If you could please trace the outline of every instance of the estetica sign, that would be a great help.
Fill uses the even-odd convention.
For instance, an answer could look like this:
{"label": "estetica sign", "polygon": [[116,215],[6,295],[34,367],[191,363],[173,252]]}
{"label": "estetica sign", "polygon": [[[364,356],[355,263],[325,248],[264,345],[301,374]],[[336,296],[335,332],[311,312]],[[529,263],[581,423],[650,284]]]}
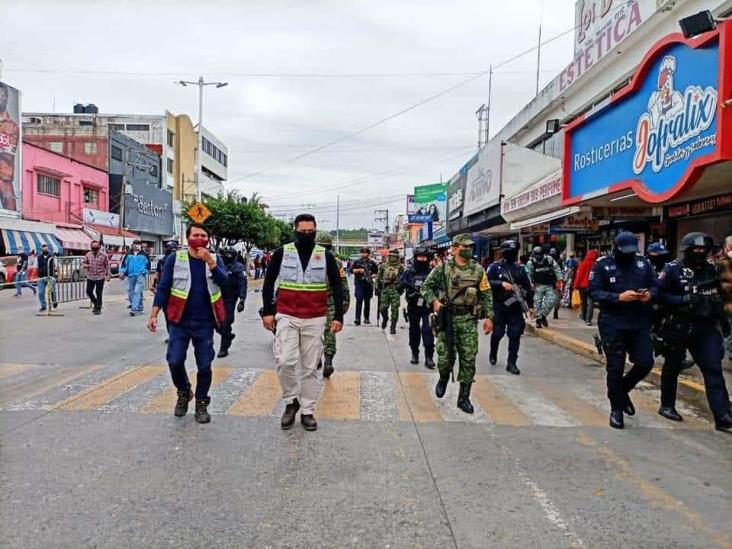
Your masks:
{"label": "estetica sign", "polygon": [[578,119],[565,129],[565,148],[563,197],[565,205],[629,188],[647,202],[658,203],[667,200],[683,190],[697,178],[705,166],[732,158],[732,110],[722,108],[722,98],[729,98],[732,93],[732,67],[725,72],[725,67],[732,59],[731,26],[726,22],[719,29],[688,41],[677,33],[661,40],[649,51],[628,85],[606,104]]}

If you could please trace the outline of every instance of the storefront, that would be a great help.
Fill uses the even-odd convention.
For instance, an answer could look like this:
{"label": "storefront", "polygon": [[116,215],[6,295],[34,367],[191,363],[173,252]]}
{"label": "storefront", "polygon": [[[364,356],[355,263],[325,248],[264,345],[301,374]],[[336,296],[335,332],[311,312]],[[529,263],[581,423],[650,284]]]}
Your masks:
{"label": "storefront", "polygon": [[55,236],[56,228],[54,224],[39,222],[7,217],[0,217],[0,232],[2,236],[0,244],[0,255],[15,255],[22,252],[29,253],[33,251],[40,253],[41,245],[47,245],[51,252],[59,254],[64,252],[63,246]]}
{"label": "storefront", "polygon": [[[627,86],[593,110],[579,117],[565,128],[563,202],[565,206],[591,206],[602,235],[593,245],[605,246],[619,229],[631,230],[643,238],[642,245],[659,238],[666,240],[674,252],[681,235],[692,230],[707,231],[718,240],[732,231],[732,221],[728,209],[730,188],[732,184],[732,107],[732,71],[722,69],[732,57],[732,22],[725,22],[713,31],[686,40],[681,34],[670,35],[657,42],[646,55]],[[598,208],[610,210],[619,207],[633,211],[636,215],[605,215]]]}
{"label": "storefront", "polygon": [[141,241],[154,253],[159,254],[163,252],[163,242],[169,238],[174,233],[172,203],[172,195],[169,191],[161,189],[156,185],[138,181],[128,185],[133,193],[125,195],[123,213],[121,217],[121,224],[125,229],[138,234]]}

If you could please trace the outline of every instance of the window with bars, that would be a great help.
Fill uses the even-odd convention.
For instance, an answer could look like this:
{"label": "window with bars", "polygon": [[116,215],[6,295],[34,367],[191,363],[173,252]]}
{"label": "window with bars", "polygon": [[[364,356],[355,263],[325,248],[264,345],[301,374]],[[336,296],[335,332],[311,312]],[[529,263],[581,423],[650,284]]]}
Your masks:
{"label": "window with bars", "polygon": [[84,204],[96,205],[98,204],[99,192],[95,189],[87,187],[84,187]]}
{"label": "window with bars", "polygon": [[149,124],[127,124],[126,129],[128,131],[149,131],[150,127],[149,128]]}
{"label": "window with bars", "polygon": [[123,160],[123,153],[122,149],[116,146],[112,145],[111,148],[111,157],[116,160],[121,161]]}
{"label": "window with bars", "polygon": [[97,143],[95,142],[85,142],[84,145],[84,150],[85,154],[89,155],[93,155],[97,154]]}
{"label": "window with bars", "polygon": [[41,194],[52,195],[50,196],[60,197],[60,179],[55,177],[44,174],[37,174],[37,192]]}
{"label": "window with bars", "polygon": [[174,147],[174,141],[175,135],[172,131],[168,130],[167,131],[167,145],[171,147]]}

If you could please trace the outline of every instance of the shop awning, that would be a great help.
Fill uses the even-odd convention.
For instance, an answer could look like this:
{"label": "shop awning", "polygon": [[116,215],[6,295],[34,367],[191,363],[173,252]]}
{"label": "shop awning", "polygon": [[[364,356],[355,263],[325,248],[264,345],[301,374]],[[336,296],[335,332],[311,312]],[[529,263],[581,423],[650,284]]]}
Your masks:
{"label": "shop awning", "polygon": [[503,223],[477,232],[476,234],[484,237],[489,236],[499,236],[511,234],[514,230],[512,226],[507,223]]}
{"label": "shop awning", "polygon": [[90,224],[85,226],[85,229],[92,233],[94,239],[102,239],[105,245],[120,246],[127,246],[131,245],[133,241],[140,238],[138,234],[127,231],[123,229],[116,228],[99,225]]}
{"label": "shop awning", "polygon": [[54,234],[8,229],[2,229],[2,236],[5,246],[5,250],[8,255],[13,255],[23,252],[28,253],[33,250],[39,253],[43,244],[48,245],[50,251],[55,252],[59,254],[63,253],[63,248]]}
{"label": "shop awning", "polygon": [[577,206],[573,206],[571,207],[565,208],[520,221],[515,222],[510,225],[511,230],[518,230],[523,228],[550,222],[553,220],[578,213],[581,208]]}
{"label": "shop awning", "polygon": [[88,251],[90,247],[91,237],[80,228],[71,228],[56,226],[56,236],[61,242],[64,248],[72,250],[81,250]]}

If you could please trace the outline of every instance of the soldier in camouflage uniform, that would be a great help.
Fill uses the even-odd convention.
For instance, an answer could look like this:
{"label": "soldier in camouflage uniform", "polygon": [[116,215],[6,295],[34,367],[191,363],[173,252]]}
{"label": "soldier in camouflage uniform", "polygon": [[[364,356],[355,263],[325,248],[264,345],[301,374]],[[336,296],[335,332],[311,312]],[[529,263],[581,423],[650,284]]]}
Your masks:
{"label": "soldier in camouflage uniform", "polygon": [[404,271],[404,267],[401,265],[398,250],[394,249],[389,252],[387,259],[380,265],[376,281],[376,285],[377,295],[380,296],[380,312],[382,316],[382,321],[381,328],[385,329],[390,317],[391,321],[390,334],[396,334],[396,327],[399,313],[400,301],[400,294],[397,288],[397,283]]}
{"label": "soldier in camouflage uniform", "polygon": [[493,329],[492,321],[493,313],[492,295],[487,277],[483,268],[472,259],[473,249],[473,242],[469,234],[460,234],[453,239],[452,250],[452,258],[434,269],[422,285],[421,294],[427,303],[431,304],[435,313],[447,305],[452,318],[451,330],[453,334],[452,349],[447,339],[446,330],[439,330],[437,345],[439,380],[435,388],[436,397],[442,398],[445,394],[456,356],[460,359],[458,379],[460,388],[457,406],[466,413],[472,414],[474,410],[469,398],[476,370],[475,361],[478,350],[477,320],[484,317],[483,332],[488,335]]}
{"label": "soldier in camouflage uniform", "polygon": [[[328,379],[334,371],[333,363],[333,359],[336,353],[336,334],[331,331],[330,327],[335,315],[335,306],[333,296],[329,292],[328,303],[328,309],[324,331],[324,354],[323,377]],[[339,267],[344,294],[343,311],[344,316],[348,310],[350,303],[350,295],[347,277],[345,270],[340,259],[334,256]],[[316,244],[320,245],[327,250],[332,250],[332,238],[329,233],[320,231],[316,237]]]}

